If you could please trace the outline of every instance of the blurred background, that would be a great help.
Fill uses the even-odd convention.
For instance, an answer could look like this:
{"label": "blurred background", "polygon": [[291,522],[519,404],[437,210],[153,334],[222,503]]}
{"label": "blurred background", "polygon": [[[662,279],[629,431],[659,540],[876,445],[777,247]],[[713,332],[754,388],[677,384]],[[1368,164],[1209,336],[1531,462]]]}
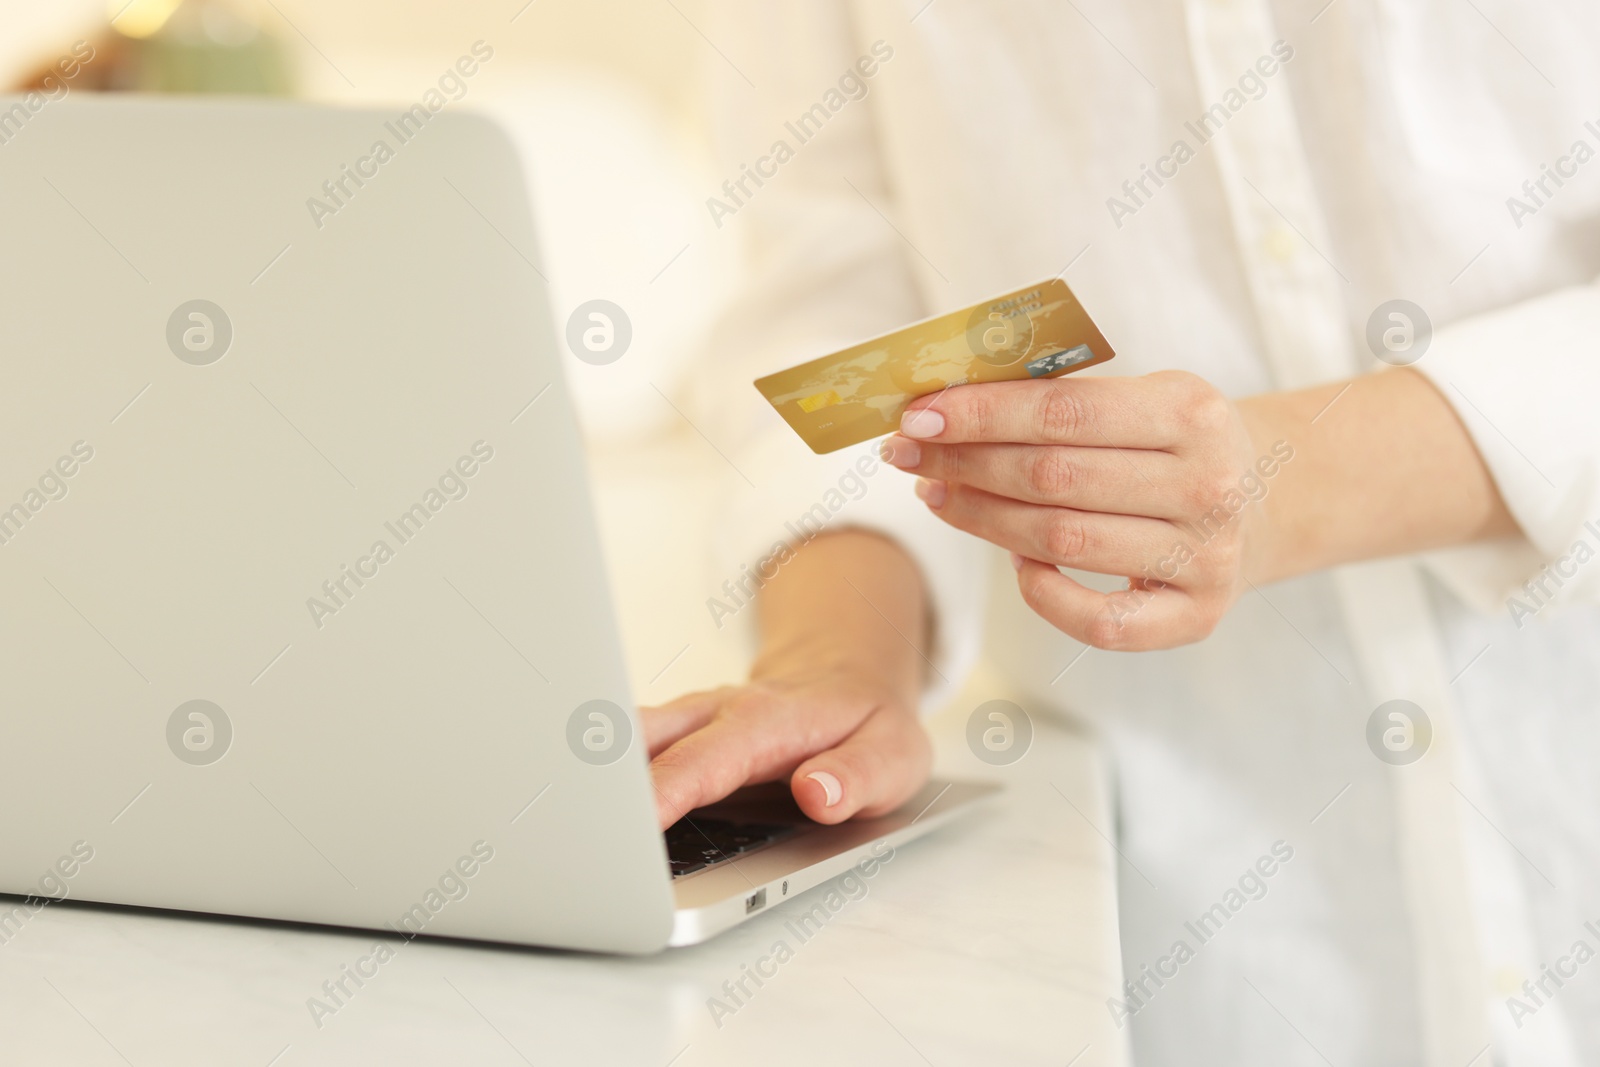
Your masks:
{"label": "blurred background", "polygon": [[80,39],[93,46],[95,57],[65,84],[69,91],[123,91],[286,96],[346,106],[411,106],[477,40],[494,49],[494,59],[468,83],[467,96],[449,106],[492,112],[513,135],[525,157],[557,323],[576,305],[594,297],[610,299],[628,311],[635,330],[629,374],[611,374],[571,359],[567,370],[593,444],[605,447],[668,432],[674,414],[650,383],[671,395],[682,386],[686,360],[737,277],[737,241],[712,229],[703,201],[722,180],[712,173],[700,72],[711,47],[698,29],[709,17],[701,0],[470,0],[452,3],[386,0],[0,0],[0,88],[36,88]]}
{"label": "blurred background", "polygon": [[721,182],[712,165],[703,70],[721,60],[704,34],[710,3],[687,0],[244,0],[0,0],[0,91],[60,90],[58,62],[83,40],[95,54],[65,83],[67,96],[100,91],[271,95],[345,106],[410,107],[480,40],[495,53],[450,108],[488,111],[509,131],[523,155],[557,329],[576,305],[599,297],[619,304],[633,321],[633,344],[618,363],[593,367],[565,353],[568,377],[590,445],[602,527],[636,691],[647,702],[743,676],[743,625],[713,628],[705,602],[723,583],[708,552],[717,500],[738,478],[694,429],[688,377],[691,361],[739,275],[741,254],[734,231],[716,232],[704,203]]}

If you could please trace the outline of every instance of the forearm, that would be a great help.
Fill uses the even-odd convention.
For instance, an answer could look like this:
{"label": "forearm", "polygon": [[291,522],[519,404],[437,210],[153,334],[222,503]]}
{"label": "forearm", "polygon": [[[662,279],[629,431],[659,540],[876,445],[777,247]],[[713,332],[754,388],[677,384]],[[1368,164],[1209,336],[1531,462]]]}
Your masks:
{"label": "forearm", "polygon": [[866,531],[850,529],[824,534],[797,549],[794,555],[762,589],[758,601],[762,646],[751,672],[754,679],[797,672],[834,671],[879,679],[898,695],[913,702],[922,687],[930,641],[929,609],[921,575],[913,559],[892,540]]}
{"label": "forearm", "polygon": [[1262,505],[1265,519],[1258,544],[1251,546],[1246,574],[1254,582],[1266,582],[1345,563],[1404,554],[1513,534],[1516,526],[1471,439],[1452,407],[1427,379],[1410,369],[1399,369],[1297,392],[1266,394],[1239,402],[1241,414],[1259,455],[1268,455],[1274,442],[1285,441],[1295,450],[1293,460],[1282,467]]}

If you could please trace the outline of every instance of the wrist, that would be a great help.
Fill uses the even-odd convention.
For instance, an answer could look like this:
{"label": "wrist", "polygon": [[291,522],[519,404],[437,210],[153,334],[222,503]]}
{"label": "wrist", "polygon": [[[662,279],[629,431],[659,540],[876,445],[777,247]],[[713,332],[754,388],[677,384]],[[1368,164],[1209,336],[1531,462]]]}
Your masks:
{"label": "wrist", "polygon": [[855,690],[876,693],[884,699],[896,701],[914,709],[920,701],[923,672],[927,667],[917,654],[902,643],[900,651],[881,647],[872,654],[865,654],[861,646],[845,647],[829,638],[812,641],[765,642],[752,663],[749,681],[756,683],[796,684],[830,680]]}
{"label": "wrist", "polygon": [[1519,530],[1460,416],[1434,383],[1412,368],[1395,368],[1295,392],[1262,395],[1238,405],[1256,444],[1286,439],[1294,448],[1294,463],[1273,481],[1260,566],[1263,582],[1361,560],[1381,558],[1515,534]]}
{"label": "wrist", "polygon": [[920,572],[906,552],[895,542],[876,533],[848,528],[824,533],[798,548],[780,573],[762,589],[758,601],[763,643],[750,672],[752,680],[802,681],[830,676],[916,705],[928,666],[923,656],[930,639],[929,614]]}
{"label": "wrist", "polygon": [[[1266,394],[1242,400],[1236,405],[1250,442],[1252,465],[1268,487],[1266,493],[1255,503],[1253,521],[1245,542],[1245,556],[1242,567],[1245,580],[1255,584],[1268,584],[1298,572],[1295,560],[1297,548],[1303,546],[1304,538],[1296,533],[1293,480],[1285,469],[1291,462],[1283,457],[1287,445],[1289,457],[1294,455],[1290,423],[1279,401],[1283,394]],[[1266,460],[1274,474],[1269,478],[1259,465]]]}

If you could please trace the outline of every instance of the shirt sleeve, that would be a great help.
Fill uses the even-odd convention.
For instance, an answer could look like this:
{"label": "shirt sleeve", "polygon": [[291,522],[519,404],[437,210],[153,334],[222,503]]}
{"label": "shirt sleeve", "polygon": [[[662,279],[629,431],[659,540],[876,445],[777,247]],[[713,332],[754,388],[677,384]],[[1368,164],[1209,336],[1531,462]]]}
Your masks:
{"label": "shirt sleeve", "polygon": [[[738,2],[725,4],[712,24],[727,62],[713,60],[720,176],[724,181],[706,201],[717,238],[742,242],[747,275],[713,333],[693,402],[740,469],[714,545],[720,574],[772,576],[782,546],[794,547],[825,529],[863,528],[883,534],[904,547],[922,570],[934,615],[934,647],[920,649],[932,666],[925,706],[932,708],[952,694],[977,656],[984,596],[984,545],[936,520],[913,494],[913,478],[879,461],[876,442],[821,456],[813,454],[752,387],[754,379],[919,319],[927,313],[904,242],[893,225],[893,196],[882,170],[872,115],[874,80],[893,76],[892,45],[856,39],[845,5],[829,1],[785,6]],[[735,584],[727,603],[744,594]]]}
{"label": "shirt sleeve", "polygon": [[1510,610],[1519,623],[1553,603],[1600,603],[1600,389],[1600,283],[1568,288],[1439,329],[1417,366],[1452,404],[1471,435],[1523,537],[1432,553],[1425,559],[1429,569],[1467,601],[1485,610]]}

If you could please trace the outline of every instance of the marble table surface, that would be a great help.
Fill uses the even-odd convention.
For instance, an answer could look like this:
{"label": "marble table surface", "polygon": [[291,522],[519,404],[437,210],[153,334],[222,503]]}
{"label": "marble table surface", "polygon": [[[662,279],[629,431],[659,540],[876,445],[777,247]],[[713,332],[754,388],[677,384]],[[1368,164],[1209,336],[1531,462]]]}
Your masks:
{"label": "marble table surface", "polygon": [[[307,1003],[343,963],[368,950],[373,938],[359,933],[72,905],[48,907],[0,947],[0,1067],[57,1064],[279,1067],[346,1064],[635,1064],[650,1067],[750,1064],[1110,1065],[1127,1063],[1126,1033],[1114,1027],[1105,1004],[1121,982],[1116,930],[1115,862],[1105,780],[1094,745],[1065,724],[1037,716],[1028,754],[1010,766],[988,766],[968,750],[965,725],[976,704],[1004,693],[1004,681],[981,671],[933,722],[940,774],[1002,782],[1007,790],[989,805],[904,848],[821,928],[802,939],[787,922],[826,887],[783,903],[707,944],[638,959],[418,940],[409,944],[334,1015],[314,1017]],[[672,450],[650,464],[599,462],[599,505],[632,671],[644,701],[735,677],[745,652],[737,638],[710,627],[702,601],[718,583],[690,550],[718,474],[662,470]],[[728,990],[762,959],[770,976],[733,997]],[[635,535],[647,517],[654,534],[645,544]]]}

